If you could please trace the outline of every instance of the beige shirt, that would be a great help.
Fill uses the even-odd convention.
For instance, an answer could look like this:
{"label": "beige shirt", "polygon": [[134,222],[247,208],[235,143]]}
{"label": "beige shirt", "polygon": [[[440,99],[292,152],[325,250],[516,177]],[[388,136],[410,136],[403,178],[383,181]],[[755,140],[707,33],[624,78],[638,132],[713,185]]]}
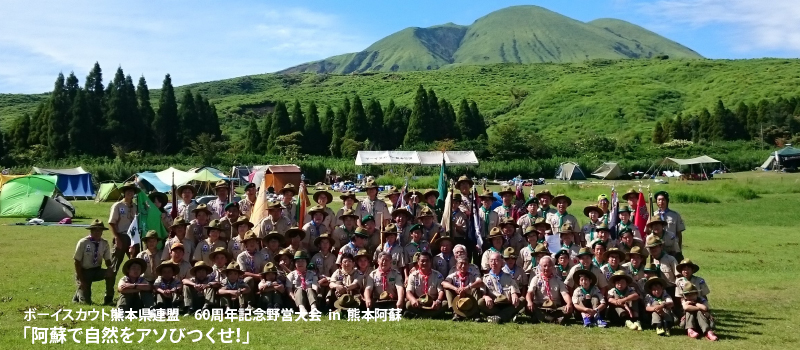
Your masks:
{"label": "beige shirt", "polygon": [[358,294],[360,289],[364,286],[364,274],[354,268],[350,273],[345,272],[342,268],[335,270],[330,279],[331,285],[331,289],[340,286],[348,287],[354,285],[358,285],[358,288],[351,292],[351,294]]}
{"label": "beige shirt", "polygon": [[516,231],[521,234],[524,233],[527,228],[534,225],[537,216],[531,216],[530,214],[526,213],[527,214],[523,215],[517,220],[517,224],[519,227]]}
{"label": "beige shirt", "polygon": [[352,255],[354,257],[358,252],[359,248],[355,246],[355,244],[351,242],[351,243],[346,244],[340,248],[336,261],[337,265],[341,264],[341,258],[343,254],[347,254],[348,253]]}
{"label": "beige shirt", "polygon": [[110,211],[110,216],[108,222],[110,224],[115,224],[118,234],[122,233],[123,234],[127,233],[129,228],[132,223],[137,212],[136,206],[132,203],[130,206],[125,204],[124,201],[120,201],[113,204]]}
{"label": "beige shirt", "polygon": [[141,276],[135,279],[132,279],[127,276],[122,276],[118,282],[117,287],[121,288],[123,284],[142,284],[146,282],[145,278]]}
{"label": "beige shirt", "polygon": [[[671,255],[675,253],[682,252],[678,242],[677,236],[670,232],[666,231],[662,232],[661,239],[663,243],[662,249],[666,252]],[[651,232],[647,237],[654,236]]]}
{"label": "beige shirt", "polygon": [[646,306],[651,306],[673,302],[673,300],[667,291],[662,289],[661,297],[660,295],[657,299],[655,296],[651,295],[649,290],[644,299]]}
{"label": "beige shirt", "polygon": [[[565,304],[561,293],[568,293],[567,286],[562,282],[560,278],[554,274],[547,282],[544,277],[537,275],[531,279],[528,289],[528,293],[533,292],[533,300],[535,304],[542,304],[546,300],[551,300],[556,308]],[[548,284],[549,286],[549,296],[548,293]]]}
{"label": "beige shirt", "polygon": [[197,203],[193,200],[187,204],[181,200],[178,204],[178,216],[183,218],[186,222],[190,222],[195,219],[195,215],[192,211],[197,208]]}
{"label": "beige shirt", "polygon": [[212,244],[206,239],[199,242],[196,247],[194,251],[192,261],[203,261],[209,265],[214,265],[210,258],[210,255],[217,247],[226,248],[225,243],[220,240],[218,240]]}
{"label": "beige shirt", "polygon": [[682,219],[681,215],[671,209],[665,212],[657,209],[654,214],[655,215],[661,216],[663,220],[667,222],[665,229],[670,232],[677,233],[675,234],[685,231],[685,225]]}
{"label": "beige shirt", "polygon": [[391,220],[391,216],[386,203],[382,200],[376,198],[374,201],[369,199],[370,198],[365,198],[358,203],[357,206],[360,207],[361,213],[360,219],[364,217],[363,216],[368,214],[373,216],[377,222],[383,218],[383,220]]}
{"label": "beige shirt", "polygon": [[139,253],[135,258],[140,258],[144,260],[147,264],[146,268],[143,275],[147,281],[152,282],[158,277],[155,271],[156,267],[160,264],[160,260],[161,252],[157,251],[151,252],[145,249],[145,250]]}
{"label": "beige shirt", "polygon": [[354,226],[353,230],[346,230],[342,225],[335,227],[332,235],[335,242],[333,249],[338,250],[345,245],[347,245],[350,240],[351,235],[354,234],[355,228]]}
{"label": "beige shirt", "polygon": [[259,253],[263,255],[266,262],[272,262],[276,264],[277,266],[277,262],[274,259],[276,255],[280,252],[280,248],[276,251],[270,251],[269,248],[265,247],[260,250]]}
{"label": "beige shirt", "polygon": [[280,234],[285,236],[286,231],[291,227],[291,222],[286,218],[281,216],[276,222],[271,216],[267,216],[261,220],[257,226],[259,227],[258,237],[262,238],[268,235],[272,231],[276,231]]}
{"label": "beige shirt", "polygon": [[678,263],[674,257],[668,254],[664,253],[661,257],[653,257],[653,264],[657,265],[662,273],[669,284],[669,286],[675,286],[676,277],[679,273],[677,269],[677,265]]}
{"label": "beige shirt", "polygon": [[398,232],[398,240],[401,242],[399,243],[404,245],[407,244],[411,241],[410,236],[410,229],[413,224],[409,223],[405,223],[407,224],[403,227],[397,226]]}
{"label": "beige shirt", "polygon": [[590,288],[586,294],[583,289],[579,286],[574,289],[572,296],[572,300],[573,304],[581,304],[585,300],[590,300],[593,298],[598,298],[601,303],[605,303],[605,299],[602,294],[599,288],[593,285]]}
{"label": "beige shirt", "polygon": [[242,241],[242,239],[238,234],[228,241],[227,248],[229,253],[234,257],[238,257],[240,253],[244,252],[246,249],[245,245]]}
{"label": "beige shirt", "polygon": [[513,294],[519,294],[520,292],[518,284],[510,274],[502,272],[499,276],[490,271],[488,273],[484,274],[482,278],[485,286],[484,288],[484,292],[491,297],[495,298],[501,295],[505,295],[510,301]]}
{"label": "beige shirt", "polygon": [[[600,269],[602,273],[603,273],[607,280],[617,271],[624,271],[626,275],[633,277],[628,269],[624,264],[618,266],[616,270],[612,269],[608,263],[602,265]],[[609,288],[613,288],[613,286],[609,286]]]}
{"label": "beige shirt", "polygon": [[523,271],[531,275],[535,274],[536,263],[533,252],[533,248],[530,244],[526,244],[519,252],[517,257],[516,266],[523,269]]}
{"label": "beige shirt", "polygon": [[550,224],[554,233],[561,233],[561,226],[566,223],[570,223],[574,229],[578,229],[580,227],[577,218],[568,212],[563,215],[559,214],[556,210],[555,212],[548,213],[546,217],[546,222]]}
{"label": "beige shirt", "polygon": [[[399,242],[396,242],[395,245],[390,247],[387,252],[390,254],[392,262],[392,268],[400,271],[410,262]],[[384,245],[377,248],[374,256],[373,261],[377,261],[378,255],[379,252],[387,250],[387,244],[389,243],[384,243]]]}
{"label": "beige shirt", "polygon": [[315,265],[317,273],[320,278],[325,277],[330,277],[336,269],[336,255],[329,253],[325,257],[322,252],[320,252],[313,256],[311,260]]}
{"label": "beige shirt", "polygon": [[[183,261],[190,262],[193,255],[195,244],[192,240],[188,239],[188,234],[183,241],[180,241],[184,247],[184,252]],[[171,238],[167,239],[161,254],[161,261],[171,260],[171,248],[174,243],[180,242],[177,236]]]}
{"label": "beige shirt", "polygon": [[282,217],[286,218],[291,226],[294,226],[296,222],[296,216],[298,208],[293,199],[293,200],[290,204],[283,203]]}
{"label": "beige shirt", "polygon": [[[628,286],[624,291],[624,295],[619,295],[613,287],[608,290],[607,295],[607,300],[616,299],[622,299],[633,294],[637,294],[636,288],[633,286]],[[638,305],[638,301],[630,301],[626,303],[629,308],[633,309],[634,305]],[[610,307],[618,307],[613,305]]]}
{"label": "beige shirt", "polygon": [[426,241],[430,241],[436,233],[439,233],[438,237],[440,238],[443,232],[444,232],[444,228],[439,224],[434,222],[431,226],[432,227],[427,227],[423,226],[422,231],[422,240]]}
{"label": "beige shirt", "polygon": [[319,289],[317,276],[315,272],[311,270],[307,270],[304,277],[299,271],[295,270],[287,274],[287,288],[289,293],[291,293],[296,289],[302,289],[303,283],[303,276],[305,279],[305,283],[306,289],[310,288]]}
{"label": "beige shirt", "polygon": [[[693,275],[691,278],[691,283],[695,285],[699,290],[699,297],[706,298],[710,292],[709,288],[704,279]],[[683,291],[687,282],[687,278],[680,276],[682,277],[677,278],[676,281],[675,298],[683,298]]]}
{"label": "beige shirt", "polygon": [[397,299],[397,287],[403,287],[403,275],[391,268],[387,274],[379,270],[374,270],[367,276],[365,276],[364,281],[365,289],[371,289],[371,295],[375,300],[385,291],[392,295],[392,299]]}
{"label": "beige shirt", "polygon": [[266,262],[264,254],[259,253],[261,252],[256,252],[250,255],[246,250],[238,255],[236,259],[239,266],[242,271],[251,273],[260,274],[263,270],[263,268]]}
{"label": "beige shirt", "polygon": [[[334,221],[334,225],[336,226],[345,225],[341,217],[344,213],[345,208],[343,207],[338,210],[335,215]],[[355,212],[353,213],[362,219],[365,214],[361,208],[361,203],[355,203],[351,209]],[[375,218],[376,223],[381,218]],[[383,219],[392,219],[388,216]]]}
{"label": "beige shirt", "polygon": [[481,276],[478,271],[468,269],[467,275],[462,278],[458,271],[448,274],[444,281],[445,281],[456,287],[456,288],[467,287],[471,284],[477,281]]}
{"label": "beige shirt", "polygon": [[[325,207],[324,211],[328,214],[324,218],[322,222],[322,225],[326,227],[328,231],[332,230],[335,225],[336,218],[335,214],[332,209],[328,208],[330,207]],[[312,221],[312,217],[307,212],[304,217],[304,221],[305,223],[309,223]]]}
{"label": "beige shirt", "polygon": [[[594,273],[597,279],[597,286],[602,289],[606,288],[608,285],[607,279],[604,274],[600,269],[593,265],[591,265],[589,270]],[[565,282],[567,286],[571,288],[575,288],[575,284],[573,280],[574,273],[579,269],[585,269],[581,264],[576,264],[570,269],[569,273],[566,278]]]}
{"label": "beige shirt", "polygon": [[503,249],[510,247],[514,248],[516,252],[520,252],[523,248],[527,246],[528,244],[527,240],[520,234],[516,232],[510,236],[504,236]]}
{"label": "beige shirt", "polygon": [[457,260],[452,253],[447,257],[442,253],[441,253],[433,257],[433,263],[432,268],[438,271],[445,276],[449,275],[449,271],[457,266],[456,265]]}
{"label": "beige shirt", "polygon": [[238,232],[234,232],[233,229],[232,223],[237,220],[231,220],[231,218],[225,217],[220,220],[221,233],[220,234],[220,239],[227,241],[232,237],[238,235]]}
{"label": "beige shirt", "polygon": [[[485,211],[484,207],[478,208],[479,217],[481,221],[479,224],[481,224],[481,229],[483,237],[488,236],[490,230],[495,227],[499,226],[499,216],[496,212],[492,211]],[[489,215],[489,219],[488,228],[485,224],[486,217],[487,213]]]}
{"label": "beige shirt", "polygon": [[502,269],[505,274],[509,274],[514,280],[517,284],[521,291],[522,289],[528,285],[529,281],[529,275],[520,267],[516,265],[512,271],[507,264]]}
{"label": "beige shirt", "polygon": [[409,257],[408,261],[410,264],[414,255],[418,252],[426,252],[430,253],[429,245],[427,241],[423,241],[418,243],[412,242],[408,244],[404,247],[404,252],[407,257]]}
{"label": "beige shirt", "polygon": [[163,290],[178,288],[180,291],[182,284],[182,280],[174,276],[170,281],[166,281],[162,276],[158,276],[154,282],[153,285],[154,288],[165,289]]}
{"label": "beige shirt", "polygon": [[482,254],[481,261],[481,270],[486,271],[490,269],[489,263],[490,257],[491,254],[495,252],[502,254],[502,252],[498,252],[494,247],[492,247],[488,249]]}
{"label": "beige shirt", "polygon": [[189,262],[185,261],[182,260],[179,264],[177,264],[179,267],[179,271],[175,278],[181,280],[185,279],[185,278],[189,277],[189,271],[191,270],[192,266]]}
{"label": "beige shirt", "polygon": [[212,212],[210,220],[220,219],[225,216],[225,211],[224,207],[228,204],[227,198],[224,199],[216,198],[207,203],[207,208]]}
{"label": "beige shirt", "polygon": [[202,240],[207,238],[207,233],[205,227],[208,223],[204,224],[200,224],[196,219],[191,221],[189,226],[186,229],[186,238],[194,242],[199,242]]}
{"label": "beige shirt", "polygon": [[104,261],[111,260],[111,254],[108,242],[101,238],[97,244],[93,243],[88,236],[79,240],[73,257],[75,261],[79,261],[83,269],[88,269],[100,267]]}
{"label": "beige shirt", "polygon": [[410,273],[406,285],[406,290],[412,292],[413,295],[418,298],[425,294],[427,294],[434,299],[438,299],[438,293],[443,291],[441,283],[444,279],[442,274],[435,270],[431,270],[430,274],[427,277],[427,282],[424,275],[417,269]]}
{"label": "beige shirt", "polygon": [[255,201],[251,201],[247,198],[245,196],[245,198],[241,200],[238,202],[239,206],[240,214],[249,217],[251,216],[251,209],[255,207]]}
{"label": "beige shirt", "polygon": [[329,232],[328,229],[324,222],[319,225],[315,225],[311,222],[307,222],[302,229],[305,233],[305,238],[301,242],[301,244],[304,244],[307,250],[311,253],[316,253],[319,249],[313,244],[315,239],[321,235]]}

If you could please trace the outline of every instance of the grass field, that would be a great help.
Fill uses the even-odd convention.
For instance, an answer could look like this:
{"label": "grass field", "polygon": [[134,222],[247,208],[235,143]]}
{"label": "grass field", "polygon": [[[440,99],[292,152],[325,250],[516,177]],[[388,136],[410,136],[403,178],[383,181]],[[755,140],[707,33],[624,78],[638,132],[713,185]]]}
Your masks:
{"label": "grass field", "polygon": [[[70,302],[74,288],[71,258],[75,244],[86,233],[85,229],[48,227],[0,226],[0,257],[4,267],[0,272],[0,349],[33,348],[29,339],[23,339],[23,326],[82,328],[107,326],[160,329],[171,328],[199,329],[205,333],[212,327],[237,327],[250,332],[250,344],[260,348],[291,348],[318,349],[342,346],[353,348],[519,349],[526,347],[576,347],[598,349],[657,349],[686,347],[708,349],[795,349],[800,339],[800,306],[800,281],[796,277],[796,271],[800,270],[798,220],[797,210],[800,205],[800,175],[754,172],[726,175],[709,182],[653,184],[651,190],[667,189],[674,199],[672,208],[681,213],[688,226],[684,236],[684,254],[701,266],[700,276],[706,279],[711,288],[710,301],[718,322],[719,343],[689,339],[686,335],[661,338],[651,331],[633,333],[626,329],[585,329],[577,325],[566,327],[546,325],[501,325],[412,320],[393,323],[355,323],[343,321],[331,321],[300,323],[213,323],[183,319],[179,323],[147,324],[135,322],[115,323],[92,321],[65,323],[46,318],[28,322],[23,321],[24,310],[35,306],[40,312],[52,313],[59,308],[79,309]],[[582,222],[581,209],[600,193],[610,193],[609,183],[552,184],[535,189],[549,188],[553,193],[564,192],[574,198],[573,210]],[[107,219],[110,203],[76,202],[79,224],[94,218]],[[116,344],[121,350],[170,344],[168,335],[159,345],[154,342],[159,338],[151,335],[141,344],[136,343],[141,336],[137,333],[132,344]],[[205,339],[191,346],[196,349],[218,347]],[[96,282],[93,292],[95,301],[101,301],[102,285]],[[617,186],[622,192],[637,183],[618,182]],[[80,348],[84,344],[75,344],[70,341],[61,348]],[[2,225],[18,222],[12,219],[0,219]],[[192,344],[185,337],[180,344]]]}

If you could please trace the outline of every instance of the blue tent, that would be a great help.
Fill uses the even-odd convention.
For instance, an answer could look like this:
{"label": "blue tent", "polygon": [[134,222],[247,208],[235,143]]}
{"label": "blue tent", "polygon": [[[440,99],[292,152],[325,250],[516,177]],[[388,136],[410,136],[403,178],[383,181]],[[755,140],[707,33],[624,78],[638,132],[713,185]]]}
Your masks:
{"label": "blue tent", "polygon": [[[140,184],[141,184],[147,187],[147,183],[153,188],[145,188],[148,192],[154,189],[160,192],[164,193],[168,193],[171,189],[171,185],[163,182],[159,179],[156,173],[150,172],[144,172],[140,173],[136,173]],[[142,183],[142,180],[146,181],[146,184]]]}
{"label": "blue tent", "polygon": [[95,198],[95,192],[92,180],[92,175],[80,167],[69,169],[49,169],[33,167],[33,173],[44,175],[57,175],[56,186],[63,196],[75,198],[80,197],[91,198]]}

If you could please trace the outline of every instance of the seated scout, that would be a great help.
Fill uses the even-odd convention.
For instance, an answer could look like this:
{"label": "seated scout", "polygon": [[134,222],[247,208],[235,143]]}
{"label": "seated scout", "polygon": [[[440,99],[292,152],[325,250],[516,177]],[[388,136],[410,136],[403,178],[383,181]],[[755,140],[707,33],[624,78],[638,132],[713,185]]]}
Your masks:
{"label": "seated scout", "polygon": [[359,308],[363,301],[360,294],[360,290],[363,284],[363,280],[364,276],[355,268],[355,257],[348,253],[346,253],[340,256],[340,268],[335,271],[331,276],[329,285],[330,291],[327,297],[327,302],[329,310],[335,309],[334,303],[338,301],[340,304],[344,302],[344,296],[349,295],[353,300],[348,299],[347,308],[352,307]]}
{"label": "seated scout", "polygon": [[503,252],[502,256],[504,261],[503,272],[510,275],[518,285],[518,289],[527,291],[528,283],[529,279],[528,275],[524,272],[522,268],[517,266],[516,262],[518,258],[516,253],[512,247],[507,247]]}
{"label": "seated scout", "polygon": [[122,268],[124,276],[120,279],[117,287],[120,297],[117,303],[117,308],[127,311],[131,310],[138,311],[144,308],[145,301],[148,297],[152,298],[151,291],[152,287],[144,278],[142,273],[146,267],[146,262],[138,258],[134,258],[127,261]]}
{"label": "seated scout", "polygon": [[[156,268],[160,263],[160,258],[161,254],[157,249],[159,238],[157,232],[154,230],[149,230],[143,238],[145,249],[135,256],[146,261],[147,265],[144,271],[143,275],[148,282],[152,284],[157,277]],[[152,305],[146,305],[146,307],[152,307]]]}
{"label": "seated scout", "polygon": [[483,295],[478,302],[478,307],[482,314],[487,317],[489,322],[498,324],[511,321],[526,305],[525,300],[520,297],[520,291],[516,282],[510,274],[504,273],[503,268],[504,264],[503,257],[500,253],[494,252],[489,255],[490,270],[484,275],[482,279],[484,286],[483,291]]}
{"label": "seated scout", "polygon": [[570,258],[571,252],[565,249],[561,249],[554,255],[554,259],[556,263],[555,267],[557,271],[557,276],[559,276],[562,281],[565,281],[572,267],[571,260],[572,262],[571,256]]}
{"label": "seated scout", "polygon": [[639,320],[638,305],[639,295],[633,284],[633,280],[628,274],[623,271],[617,271],[610,277],[609,281],[612,287],[607,293],[608,303],[608,319],[615,323],[620,323],[624,322],[627,327],[632,330],[642,330],[641,324]]}
{"label": "seated scout", "polygon": [[392,258],[387,252],[377,252],[378,269],[371,272],[365,279],[365,288],[364,293],[365,305],[367,309],[388,309],[393,308],[402,309],[405,304],[405,290],[403,284],[403,275],[395,269],[392,268]]}
{"label": "seated scout", "polygon": [[675,291],[675,287],[676,275],[678,274],[677,263],[674,257],[663,251],[663,241],[656,236],[650,234],[647,238],[646,246],[653,260],[653,264],[660,270],[665,281],[666,282],[665,287],[670,294],[673,295]]}
{"label": "seated scout", "polygon": [[[91,283],[98,281],[105,281],[106,293],[105,291],[104,305],[113,305],[114,289],[114,277],[113,264],[111,260],[111,254],[109,245],[107,241],[101,238],[103,231],[107,230],[101,220],[96,220],[88,227],[89,235],[78,241],[73,258],[74,260],[75,280],[77,285],[77,289],[72,302],[77,302],[91,304]],[[100,266],[104,261],[107,267],[104,269]]]}
{"label": "seated scout", "polygon": [[227,247],[232,256],[237,256],[244,251],[245,251],[245,247],[243,242],[245,234],[252,229],[254,225],[252,224],[246,216],[240,216],[232,225],[232,229],[235,234],[229,241]]}
{"label": "seated scout", "polygon": [[278,272],[279,276],[286,276],[295,269],[293,259],[294,255],[289,248],[283,249],[273,258],[278,268]]}
{"label": "seated scout", "polygon": [[366,244],[368,237],[367,232],[360,228],[356,228],[349,242],[340,248],[336,263],[337,265],[341,264],[340,259],[343,254],[348,253],[354,256],[362,249],[365,249]]}
{"label": "seated scout", "polygon": [[439,272],[431,269],[432,255],[428,252],[420,252],[418,260],[418,268],[409,274],[406,285],[406,314],[409,318],[418,317],[434,318],[443,314],[447,308],[444,290],[441,285],[444,278]]}
{"label": "seated scout", "polygon": [[223,272],[227,267],[230,262],[234,262],[231,255],[226,249],[222,248],[216,248],[209,256],[213,262],[212,268],[212,272],[210,277],[212,280],[221,284],[222,281],[225,277],[225,273]]}
{"label": "seated scout", "polygon": [[307,268],[309,257],[307,253],[303,250],[298,250],[294,255],[294,260],[295,270],[290,272],[287,276],[287,291],[290,297],[298,308],[301,315],[306,315],[310,311],[318,314],[317,304],[318,300],[317,293],[319,289],[318,280],[315,272]]}
{"label": "seated scout", "polygon": [[[637,246],[633,246],[626,256],[628,261],[622,265],[629,273],[633,280],[632,285],[636,287],[637,291],[641,293],[642,291],[638,283],[641,279],[645,278],[644,271],[644,258],[643,249]],[[643,281],[642,284],[643,287]]]}
{"label": "seated scout", "polygon": [[182,279],[187,278],[189,272],[192,266],[189,262],[184,259],[184,247],[182,243],[174,243],[170,248],[170,259],[163,261],[173,263],[179,266],[179,270],[176,276],[177,278]]}
{"label": "seated scout", "polygon": [[[252,231],[248,231],[241,242],[245,245],[246,250],[240,254],[236,259],[237,264],[240,268],[243,275],[241,277],[251,291],[255,291],[261,278],[261,274],[263,271],[263,267],[267,262],[263,254],[258,253],[259,242],[260,240],[256,234]],[[248,293],[243,296],[243,303],[242,307],[250,307],[254,308],[258,305],[255,293]]]}
{"label": "seated scout", "polygon": [[[442,283],[442,288],[444,289],[449,305],[455,305],[452,304],[457,297],[462,298],[472,297],[476,302],[480,295],[482,283],[481,277],[477,271],[470,271],[470,265],[466,258],[458,258],[456,264],[456,272],[448,275]],[[455,314],[452,320],[457,321],[465,319],[461,315]]]}
{"label": "seated scout", "polygon": [[184,251],[183,259],[188,263],[190,262],[192,255],[192,250],[196,245],[192,239],[187,233],[187,227],[190,224],[182,217],[178,217],[173,220],[172,224],[169,228],[170,232],[169,237],[166,241],[162,250],[161,261],[166,261],[170,259],[171,247],[176,243],[182,243],[184,247],[184,250],[189,249],[190,251]]}
{"label": "seated scout", "polygon": [[[469,262],[470,257],[467,249],[465,245],[457,244],[453,249],[453,253],[456,259],[465,259]],[[476,273],[481,276],[480,270],[477,265],[470,263],[469,268],[470,273]],[[448,275],[456,272],[456,267],[453,267],[449,272],[448,270]]]}
{"label": "seated scout", "polygon": [[499,226],[503,234],[503,248],[513,247],[515,251],[519,251],[523,248],[528,244],[521,234],[520,235],[517,231],[518,226],[513,218],[509,217],[501,220]]}
{"label": "seated scout", "polygon": [[581,313],[584,327],[591,327],[595,325],[601,328],[606,328],[607,324],[604,319],[604,315],[606,307],[605,299],[596,284],[596,278],[594,274],[588,270],[577,270],[573,275],[573,283],[578,286],[573,292],[572,299],[573,304],[576,310]]}
{"label": "seated scout", "polygon": [[610,248],[604,253],[603,258],[606,262],[605,264],[601,266],[601,270],[608,280],[616,271],[623,271],[627,274],[629,273],[621,263],[625,260],[626,254],[620,250],[616,248]]}
{"label": "seated scout", "polygon": [[706,304],[708,301],[708,294],[710,294],[709,288],[704,279],[694,275],[700,268],[699,266],[688,259],[684,259],[681,263],[677,265],[677,269],[681,275],[680,277],[676,279],[676,283],[675,298],[683,298],[684,294],[683,292],[687,283],[693,284],[699,291],[698,297],[705,300]]}
{"label": "seated scout", "polygon": [[318,253],[312,257],[312,261],[315,267],[315,271],[318,277],[320,287],[324,289],[328,287],[330,277],[336,269],[336,260],[337,256],[330,251],[333,249],[334,239],[329,234],[325,233],[315,239],[314,244],[318,249]]}
{"label": "seated scout", "polygon": [[182,281],[183,287],[183,295],[186,315],[194,315],[197,310],[204,309],[210,309],[216,306],[216,289],[212,285],[215,283],[220,286],[219,282],[215,282],[211,279],[212,267],[202,262],[197,262],[193,268],[189,271],[190,278],[187,278]]}
{"label": "seated scout", "polygon": [[221,307],[225,309],[235,309],[244,308],[245,306],[242,299],[243,296],[252,292],[248,286],[241,277],[243,274],[239,266],[236,262],[231,262],[223,272],[225,276],[221,283],[221,287],[218,292]]}
{"label": "seated scout", "polygon": [[456,265],[456,260],[452,251],[453,245],[453,239],[448,232],[443,232],[439,234],[439,238],[434,242],[432,242],[432,248],[440,252],[434,257],[433,269],[434,268],[444,276],[449,275],[449,271]]}
{"label": "seated scout", "polygon": [[583,269],[588,270],[594,273],[597,280],[597,287],[603,291],[608,289],[608,283],[606,278],[602,271],[596,265],[592,263],[592,251],[587,247],[583,247],[578,254],[579,263],[574,265],[571,269],[564,282],[571,289],[576,288],[573,277],[575,271]]}
{"label": "seated scout", "polygon": [[207,238],[199,242],[194,252],[192,259],[193,262],[203,261],[207,264],[213,264],[209,256],[216,248],[227,248],[226,244],[218,238],[220,237],[221,229],[219,220],[213,220],[205,227],[207,234]]}
{"label": "seated scout", "polygon": [[[536,320],[542,322],[562,324],[566,315],[571,315],[573,308],[572,299],[567,290],[567,287],[555,273],[554,262],[551,257],[545,256],[539,261],[540,273],[531,279],[526,296],[526,303],[528,312]],[[572,276],[575,270],[573,269]]]}
{"label": "seated scout", "polygon": [[259,298],[258,307],[263,310],[270,309],[282,309],[284,305],[282,301],[282,294],[284,293],[285,289],[284,285],[277,279],[277,267],[271,262],[267,262],[262,269],[262,278],[258,285],[258,294]]}
{"label": "seated scout", "polygon": [[651,316],[651,325],[656,328],[656,334],[663,336],[670,336],[670,330],[674,323],[674,317],[672,312],[673,304],[673,300],[664,288],[667,284],[666,281],[658,277],[651,277],[645,283],[644,288],[647,293],[645,297],[646,310]]}
{"label": "seated scout", "polygon": [[280,251],[285,239],[283,235],[282,235],[276,231],[272,231],[267,234],[261,238],[263,246],[260,252],[264,256],[266,261],[274,261],[274,258]]}
{"label": "seated scout", "polygon": [[311,208],[308,213],[311,219],[310,221],[303,225],[302,230],[306,233],[302,243],[303,248],[308,250],[309,254],[314,255],[318,252],[317,247],[312,244],[316,239],[318,237],[324,234],[328,233],[328,226],[325,225],[324,222],[329,214],[325,209],[329,209],[318,205]]}
{"label": "seated scout", "polygon": [[683,294],[682,307],[685,313],[685,326],[689,337],[696,339],[703,335],[709,340],[714,341],[719,340],[714,331],[714,322],[706,299],[701,296],[701,291],[697,286],[690,282],[685,282],[683,289]]}
{"label": "seated scout", "polygon": [[376,249],[375,256],[373,260],[378,261],[378,255],[383,252],[389,254],[391,261],[392,269],[396,270],[399,272],[404,273],[404,268],[407,263],[407,258],[397,238],[398,236],[398,232],[397,227],[393,224],[389,224],[383,229],[382,233],[385,240],[384,244]]}
{"label": "seated scout", "polygon": [[[362,276],[366,276],[373,271],[373,266],[371,258],[369,253],[366,249],[360,249],[354,257],[357,271],[361,273]],[[363,290],[363,283],[360,288]]]}
{"label": "seated scout", "polygon": [[176,276],[179,271],[179,266],[171,262],[164,262],[155,269],[158,276],[153,285],[154,293],[156,296],[155,308],[178,308],[183,306],[182,293],[182,289],[181,279],[177,278]]}
{"label": "seated scout", "polygon": [[501,229],[498,227],[493,227],[490,231],[487,237],[488,242],[491,246],[482,254],[481,263],[481,271],[488,271],[490,268],[489,263],[489,258],[492,253],[498,253],[502,252],[504,239]]}

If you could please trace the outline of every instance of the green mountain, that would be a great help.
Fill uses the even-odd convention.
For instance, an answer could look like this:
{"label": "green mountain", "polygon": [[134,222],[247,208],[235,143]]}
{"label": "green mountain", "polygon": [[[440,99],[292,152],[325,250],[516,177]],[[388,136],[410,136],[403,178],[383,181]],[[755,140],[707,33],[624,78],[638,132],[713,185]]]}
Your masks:
{"label": "green mountain", "polygon": [[278,73],[300,73],[304,72],[344,74],[370,72],[388,72],[437,69],[454,65],[473,64],[509,63],[577,62],[594,59],[648,58],[665,54],[673,58],[703,58],[699,54],[686,47],[636,25],[624,21],[612,19],[600,19],[586,23],[578,21],[537,6],[515,6],[493,12],[475,21],[471,26],[461,26],[450,23],[426,28],[408,28],[383,38],[361,52],[345,54],[289,68]]}

